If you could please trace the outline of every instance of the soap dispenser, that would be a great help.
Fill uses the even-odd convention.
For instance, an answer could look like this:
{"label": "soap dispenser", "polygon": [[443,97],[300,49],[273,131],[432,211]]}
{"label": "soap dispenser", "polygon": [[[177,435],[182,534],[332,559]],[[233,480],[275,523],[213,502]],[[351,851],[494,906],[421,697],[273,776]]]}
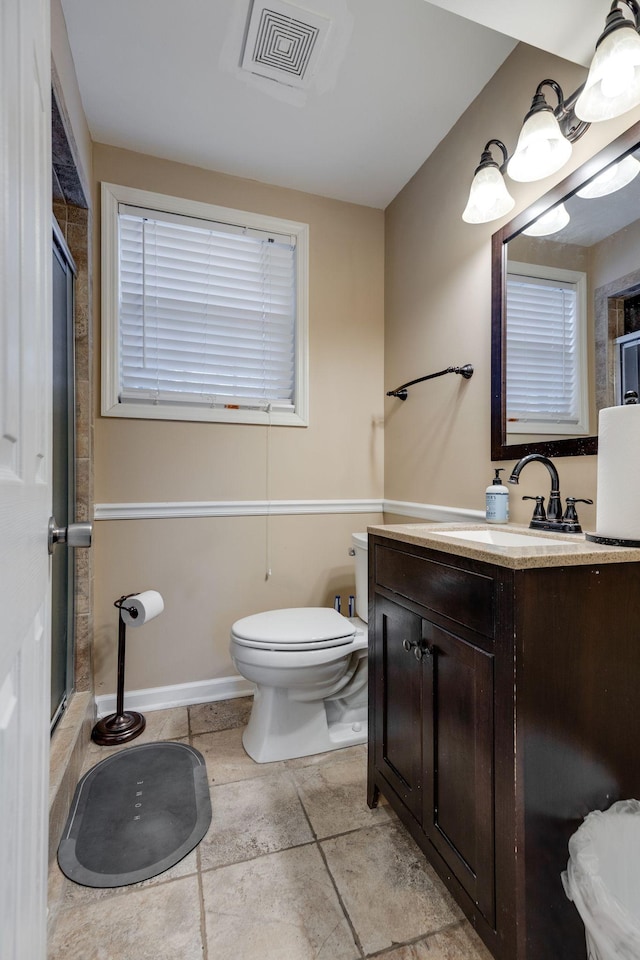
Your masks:
{"label": "soap dispenser", "polygon": [[486,490],[486,521],[492,523],[507,523],[509,518],[509,492],[507,487],[501,483],[500,474],[504,468],[495,468],[495,476]]}

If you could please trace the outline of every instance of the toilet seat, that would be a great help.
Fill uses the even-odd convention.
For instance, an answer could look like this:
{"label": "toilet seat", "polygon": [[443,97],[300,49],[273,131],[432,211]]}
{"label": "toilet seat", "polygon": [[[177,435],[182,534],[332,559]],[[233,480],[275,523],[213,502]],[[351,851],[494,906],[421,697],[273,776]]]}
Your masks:
{"label": "toilet seat", "polygon": [[257,649],[292,651],[314,650],[347,645],[352,643],[356,634],[356,628],[353,623],[332,608],[311,607],[282,609],[264,612],[246,617],[235,622],[232,629],[232,639],[240,645]]}

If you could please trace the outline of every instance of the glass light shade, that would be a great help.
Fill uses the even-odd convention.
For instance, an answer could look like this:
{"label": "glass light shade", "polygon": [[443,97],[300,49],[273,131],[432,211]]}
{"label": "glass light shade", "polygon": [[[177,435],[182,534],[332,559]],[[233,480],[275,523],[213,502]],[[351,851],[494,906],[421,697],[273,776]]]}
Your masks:
{"label": "glass light shade", "polygon": [[619,162],[610,166],[581,189],[576,192],[579,197],[587,199],[602,197],[613,193],[630,183],[640,171],[640,162],[634,157],[630,155]]}
{"label": "glass light shade", "polygon": [[500,170],[496,164],[489,164],[481,167],[477,170],[471,185],[468,202],[461,218],[468,223],[480,223],[489,222],[502,216],[510,211],[515,206],[515,201],[509,193]]}
{"label": "glass light shade", "polygon": [[530,114],[523,124],[515,151],[507,166],[507,172],[512,179],[523,182],[534,181],[548,176],[560,169],[571,156],[572,148],[571,144],[562,133],[553,111],[549,108]]}
{"label": "glass light shade", "polygon": [[640,37],[630,20],[626,25],[615,30],[601,41],[596,50],[584,88],[575,105],[576,116],[583,121],[596,122],[613,118],[622,115],[640,103]]}
{"label": "glass light shade", "polygon": [[536,237],[547,236],[557,232],[567,225],[570,220],[570,216],[564,204],[561,203],[540,217],[522,232],[529,236]]}

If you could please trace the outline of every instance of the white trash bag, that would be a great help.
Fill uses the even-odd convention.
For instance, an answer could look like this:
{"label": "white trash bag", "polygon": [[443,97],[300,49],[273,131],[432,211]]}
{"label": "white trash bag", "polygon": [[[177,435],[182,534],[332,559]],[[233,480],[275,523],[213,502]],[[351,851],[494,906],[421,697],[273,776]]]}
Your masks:
{"label": "white trash bag", "polygon": [[562,873],[562,881],[567,897],[574,902],[585,925],[588,960],[640,960],[640,801],[633,799],[615,802],[607,811],[595,811],[587,815],[583,823],[568,841],[570,857],[566,871]]}

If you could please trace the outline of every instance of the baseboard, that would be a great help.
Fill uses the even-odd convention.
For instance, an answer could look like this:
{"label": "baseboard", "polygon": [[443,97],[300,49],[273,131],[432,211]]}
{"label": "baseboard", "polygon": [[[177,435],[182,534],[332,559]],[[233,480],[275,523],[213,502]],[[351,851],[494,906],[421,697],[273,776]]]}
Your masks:
{"label": "baseboard", "polygon": [[[228,677],[125,692],[124,701],[125,710],[133,710],[144,712],[202,703],[218,701],[253,695],[255,686],[240,676]],[[107,694],[95,697],[98,719],[116,712],[116,694]]]}

